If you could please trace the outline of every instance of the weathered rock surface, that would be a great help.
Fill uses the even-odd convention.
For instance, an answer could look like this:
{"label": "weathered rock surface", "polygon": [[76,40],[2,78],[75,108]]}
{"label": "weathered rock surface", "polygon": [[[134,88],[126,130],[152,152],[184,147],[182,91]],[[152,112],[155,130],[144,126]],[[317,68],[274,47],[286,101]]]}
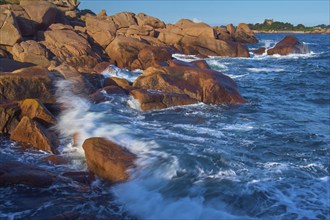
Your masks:
{"label": "weathered rock surface", "polygon": [[21,184],[26,185],[32,187],[47,187],[51,185],[56,179],[55,175],[45,170],[40,168],[33,165],[23,163],[16,161],[7,161],[5,162],[0,162],[0,186],[4,186],[17,184]]}
{"label": "weathered rock surface", "polygon": [[10,134],[15,129],[18,124],[20,120],[21,111],[17,103],[8,103],[6,104],[0,104],[0,134]]}
{"label": "weathered rock surface", "polygon": [[148,67],[157,66],[162,66],[167,65],[166,62],[172,59],[172,54],[174,54],[174,50],[168,47],[154,46],[148,46],[150,47],[146,47],[139,51],[138,55],[138,59],[142,65],[142,69],[147,69]]}
{"label": "weathered rock surface", "polygon": [[28,147],[33,147],[38,149],[55,153],[57,153],[58,139],[54,132],[52,132],[43,125],[40,123],[35,119],[30,119],[29,117],[25,116],[24,116],[19,123],[15,129],[11,134],[10,139],[16,141],[20,142],[23,144]]}
{"label": "weathered rock surface", "polygon": [[55,100],[54,95],[54,88],[50,77],[47,70],[39,66],[35,66],[17,70],[11,73],[5,72],[0,73],[0,103],[10,101],[14,101],[21,100],[29,98],[38,98],[41,102],[46,103],[53,103]]}
{"label": "weathered rock surface", "polygon": [[57,29],[44,32],[45,40],[44,45],[58,58],[61,63],[66,63],[72,66],[79,68],[87,68],[91,69],[99,62],[99,58],[92,49],[91,45],[88,42],[85,38],[76,33],[72,30],[60,30]]}
{"label": "weathered rock surface", "polygon": [[208,104],[218,104],[229,103],[236,104],[245,102],[237,90],[235,82],[231,78],[213,70],[179,66],[177,67],[160,67],[156,68],[152,67],[145,70],[143,74],[134,81],[133,86],[137,88],[157,90],[164,92],[178,94],[185,94],[198,101]]}
{"label": "weathered rock surface", "polygon": [[135,15],[134,13],[126,12],[122,12],[114,15],[110,16],[112,20],[113,20],[117,27],[117,29],[126,28],[127,28],[133,25],[137,25],[136,18],[135,20]]}
{"label": "weathered rock surface", "polygon": [[266,52],[266,48],[264,47],[262,47],[256,50],[252,50],[251,52],[257,55],[261,55],[265,53]]}
{"label": "weathered rock surface", "polygon": [[110,56],[112,62],[117,66],[121,68],[137,69],[141,69],[142,65],[138,59],[138,55],[141,50],[149,45],[149,44],[143,41],[133,38],[131,38],[123,36],[117,36],[109,45],[106,49],[107,54]]}
{"label": "weathered rock surface", "polygon": [[18,61],[25,62],[33,63],[35,64],[46,68],[50,66],[50,57],[48,52],[42,45],[37,42],[32,40],[28,40],[20,43],[15,44],[12,50],[13,58]]}
{"label": "weathered rock surface", "polygon": [[198,102],[197,100],[192,98],[185,94],[181,94],[164,92],[157,90],[136,89],[131,91],[130,92],[134,99],[138,101],[140,105],[140,109],[143,111],[147,111],[151,110],[169,108],[169,107],[185,105],[193,104]]}
{"label": "weathered rock surface", "polygon": [[286,36],[283,40],[276,44],[274,48],[268,50],[267,53],[269,55],[277,54],[281,55],[296,54],[304,54],[309,53],[309,49],[308,49],[307,45],[304,44],[300,42],[299,41],[296,37],[289,35],[290,36]]}
{"label": "weathered rock surface", "polygon": [[132,83],[127,80],[123,78],[112,77],[110,78],[106,78],[104,81],[104,87],[111,86],[117,86],[121,88],[126,91],[128,91],[132,89]]}
{"label": "weathered rock surface", "polygon": [[129,178],[128,169],[134,167],[134,161],[136,158],[134,155],[120,147],[120,146],[113,142],[104,138],[94,137],[86,140],[83,144],[83,149],[85,150],[86,160],[89,170],[96,174],[98,176],[109,181],[114,183],[124,181]]}
{"label": "weathered rock surface", "polygon": [[243,23],[240,23],[237,28],[233,36],[233,37],[236,42],[247,43],[258,43],[258,41],[255,36],[255,35],[250,29],[247,24]]}
{"label": "weathered rock surface", "polygon": [[16,17],[11,11],[1,8],[0,9],[0,31],[1,35],[0,40],[0,45],[5,45],[12,46],[22,40],[22,38],[17,22]]}
{"label": "weathered rock surface", "polygon": [[157,18],[150,16],[147,15],[143,13],[140,13],[135,16],[138,24],[140,26],[146,25],[150,26],[154,28],[164,28],[166,27],[165,23]]}

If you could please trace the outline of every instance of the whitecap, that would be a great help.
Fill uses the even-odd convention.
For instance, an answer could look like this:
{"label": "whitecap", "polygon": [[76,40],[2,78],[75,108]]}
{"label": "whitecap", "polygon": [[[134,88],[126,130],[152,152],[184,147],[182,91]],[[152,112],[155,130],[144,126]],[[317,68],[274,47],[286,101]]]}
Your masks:
{"label": "whitecap", "polygon": [[194,61],[199,60],[201,59],[194,55],[175,54],[172,54],[172,57],[179,60],[187,62],[191,62]]}
{"label": "whitecap", "polygon": [[101,73],[104,77],[108,78],[109,77],[114,77],[127,79],[127,80],[132,82],[139,76],[140,76],[143,71],[139,69],[138,69],[131,71],[124,69],[119,68],[114,65],[109,65],[109,67],[108,67]]}
{"label": "whitecap", "polygon": [[260,73],[258,72],[283,72],[286,70],[282,68],[247,68],[248,71]]}

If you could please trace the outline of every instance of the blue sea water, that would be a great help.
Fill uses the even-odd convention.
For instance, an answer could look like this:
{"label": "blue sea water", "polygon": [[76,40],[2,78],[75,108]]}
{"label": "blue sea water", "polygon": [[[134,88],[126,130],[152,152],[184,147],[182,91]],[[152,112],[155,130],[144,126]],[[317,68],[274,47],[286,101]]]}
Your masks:
{"label": "blue sea water", "polygon": [[[205,59],[212,68],[232,77],[238,85],[241,94],[248,103],[239,106],[198,104],[148,112],[138,111],[138,105],[133,99],[120,96],[111,96],[109,102],[94,104],[72,94],[68,82],[59,83],[58,100],[69,107],[60,117],[58,128],[65,138],[79,131],[78,147],[66,142],[64,137],[60,153],[72,159],[72,164],[60,166],[45,164],[41,162],[46,153],[33,150],[21,151],[17,144],[2,140],[0,158],[5,159],[14,159],[38,165],[57,173],[69,170],[85,170],[84,153],[80,146],[85,138],[95,136],[109,137],[139,156],[136,169],[130,171],[132,179],[125,183],[112,186],[100,180],[94,182],[90,188],[73,182],[59,181],[48,189],[35,189],[22,186],[0,188],[0,219],[44,219],[56,214],[73,210],[85,214],[91,214],[101,219],[106,219],[110,216],[116,216],[120,218],[157,219],[330,219],[330,42],[330,35],[320,35],[296,34],[298,39],[308,45],[310,54],[282,56],[253,55],[249,58],[234,58],[214,57]],[[285,34],[258,34],[259,44],[248,45],[252,50],[262,46],[271,47],[284,38]],[[133,80],[141,73],[112,69],[105,73]],[[192,56],[175,55],[184,60],[197,59]]]}

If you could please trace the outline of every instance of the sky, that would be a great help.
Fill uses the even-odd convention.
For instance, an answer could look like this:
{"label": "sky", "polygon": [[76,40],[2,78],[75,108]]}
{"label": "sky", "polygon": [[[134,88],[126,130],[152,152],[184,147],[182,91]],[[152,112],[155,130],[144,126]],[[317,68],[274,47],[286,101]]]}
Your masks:
{"label": "sky", "polygon": [[295,25],[299,24],[303,24],[307,26],[313,26],[321,24],[325,24],[329,25],[330,21],[330,0],[255,0],[253,1],[245,0],[191,0],[105,0],[80,0],[81,3],[78,9],[89,9],[98,14],[104,8],[109,15],[125,11],[137,13],[142,12],[160,19],[167,23],[175,23],[182,18],[186,18],[197,21],[201,21],[213,26],[218,25],[225,25],[229,23],[236,25],[242,22],[247,23],[261,23],[266,19],[274,19],[275,21],[288,22]]}

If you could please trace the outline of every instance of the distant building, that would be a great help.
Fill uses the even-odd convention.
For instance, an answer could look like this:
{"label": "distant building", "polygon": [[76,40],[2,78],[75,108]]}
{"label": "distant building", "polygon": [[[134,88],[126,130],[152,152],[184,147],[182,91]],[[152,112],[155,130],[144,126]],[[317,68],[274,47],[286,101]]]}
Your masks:
{"label": "distant building", "polygon": [[271,25],[272,25],[273,21],[274,23],[273,19],[265,19],[264,22],[264,24]]}

